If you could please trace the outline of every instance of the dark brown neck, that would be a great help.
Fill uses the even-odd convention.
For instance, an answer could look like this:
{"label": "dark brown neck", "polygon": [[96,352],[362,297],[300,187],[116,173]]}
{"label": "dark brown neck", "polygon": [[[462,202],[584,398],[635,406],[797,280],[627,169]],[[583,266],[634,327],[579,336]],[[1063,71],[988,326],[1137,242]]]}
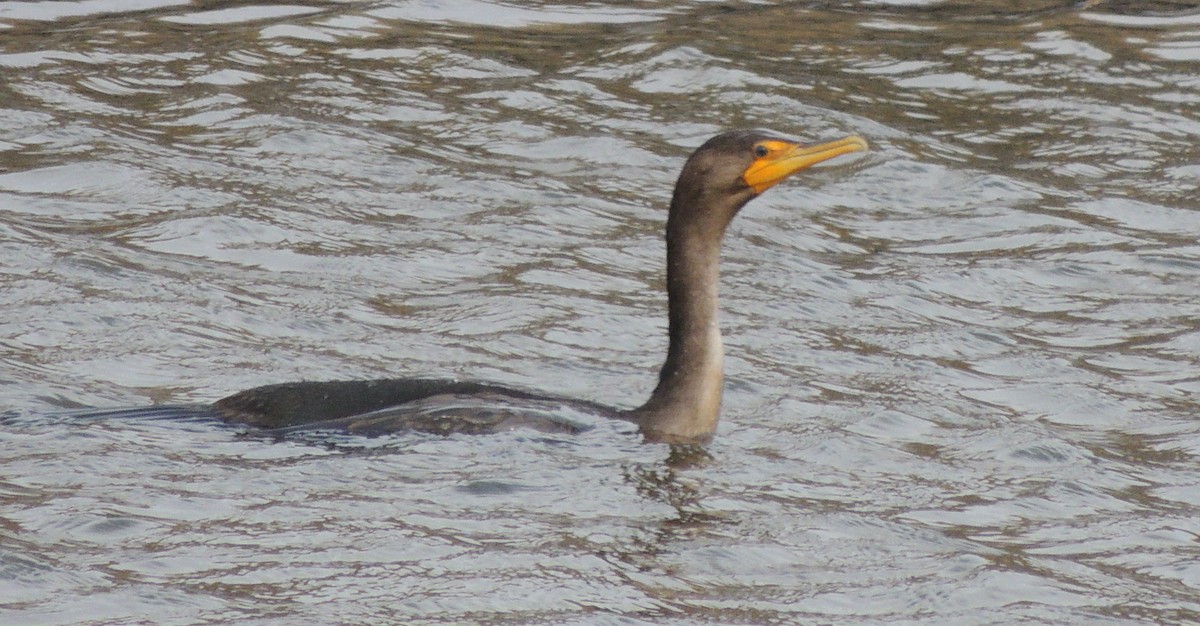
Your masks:
{"label": "dark brown neck", "polygon": [[719,253],[725,222],[707,223],[705,219],[687,219],[673,206],[667,229],[667,286],[669,306],[669,350],[656,388],[648,401],[633,412],[645,436],[650,440],[681,443],[706,441],[715,430],[720,410],[723,382],[723,352],[718,320]]}

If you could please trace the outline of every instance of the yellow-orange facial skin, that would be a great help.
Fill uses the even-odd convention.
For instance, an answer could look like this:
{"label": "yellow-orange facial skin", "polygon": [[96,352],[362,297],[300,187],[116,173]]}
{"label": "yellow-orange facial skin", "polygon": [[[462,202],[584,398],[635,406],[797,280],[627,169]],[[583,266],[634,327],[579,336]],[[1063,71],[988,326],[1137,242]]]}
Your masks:
{"label": "yellow-orange facial skin", "polygon": [[838,140],[811,146],[779,140],[766,140],[755,145],[756,154],[761,154],[743,173],[744,182],[759,194],[791,175],[818,163],[849,153],[868,150],[868,143],[863,139],[855,135]]}

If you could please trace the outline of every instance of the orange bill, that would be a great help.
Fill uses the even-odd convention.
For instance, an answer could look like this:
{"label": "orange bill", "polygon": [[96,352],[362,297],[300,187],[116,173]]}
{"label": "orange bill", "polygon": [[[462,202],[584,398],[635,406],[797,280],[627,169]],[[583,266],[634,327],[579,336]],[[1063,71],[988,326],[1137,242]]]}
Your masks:
{"label": "orange bill", "polygon": [[764,154],[756,159],[743,173],[743,180],[759,194],[791,175],[821,162],[849,153],[868,150],[868,143],[858,136],[850,136],[836,141],[815,145],[807,145],[779,140],[771,140],[762,142],[755,147],[757,151]]}

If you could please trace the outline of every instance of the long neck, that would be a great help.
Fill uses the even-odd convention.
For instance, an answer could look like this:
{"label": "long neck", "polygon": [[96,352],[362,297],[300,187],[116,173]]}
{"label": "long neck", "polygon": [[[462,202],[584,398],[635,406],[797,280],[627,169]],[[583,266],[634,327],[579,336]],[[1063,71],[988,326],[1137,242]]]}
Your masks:
{"label": "long neck", "polygon": [[720,410],[723,382],[723,352],[718,321],[719,254],[724,225],[713,226],[680,219],[673,210],[667,229],[667,284],[669,307],[669,351],[661,371],[658,385],[648,401],[634,412],[646,437],[652,440],[671,442],[690,442],[707,440],[715,429]]}

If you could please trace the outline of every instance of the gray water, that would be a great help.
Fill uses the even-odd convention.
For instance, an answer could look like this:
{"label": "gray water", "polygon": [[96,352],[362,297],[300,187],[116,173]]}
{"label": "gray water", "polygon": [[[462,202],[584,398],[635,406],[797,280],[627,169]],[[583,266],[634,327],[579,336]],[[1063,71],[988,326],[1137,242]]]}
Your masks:
{"label": "gray water", "polygon": [[[1102,2],[499,3],[481,0],[261,3],[116,0],[0,4],[0,413],[0,622],[7,624],[1182,624],[1200,622],[1200,11],[1186,3]],[[492,436],[270,439],[213,423],[74,418],[62,409],[207,402],[259,383],[414,375],[474,378],[634,407],[650,392],[665,346],[661,232],[669,189],[688,151],[726,127],[765,127],[813,140],[860,133],[873,151],[790,179],[750,205],[728,231],[721,282],[728,382],[717,439],[702,452],[643,443],[627,425],[601,422],[579,437],[518,431]]]}

